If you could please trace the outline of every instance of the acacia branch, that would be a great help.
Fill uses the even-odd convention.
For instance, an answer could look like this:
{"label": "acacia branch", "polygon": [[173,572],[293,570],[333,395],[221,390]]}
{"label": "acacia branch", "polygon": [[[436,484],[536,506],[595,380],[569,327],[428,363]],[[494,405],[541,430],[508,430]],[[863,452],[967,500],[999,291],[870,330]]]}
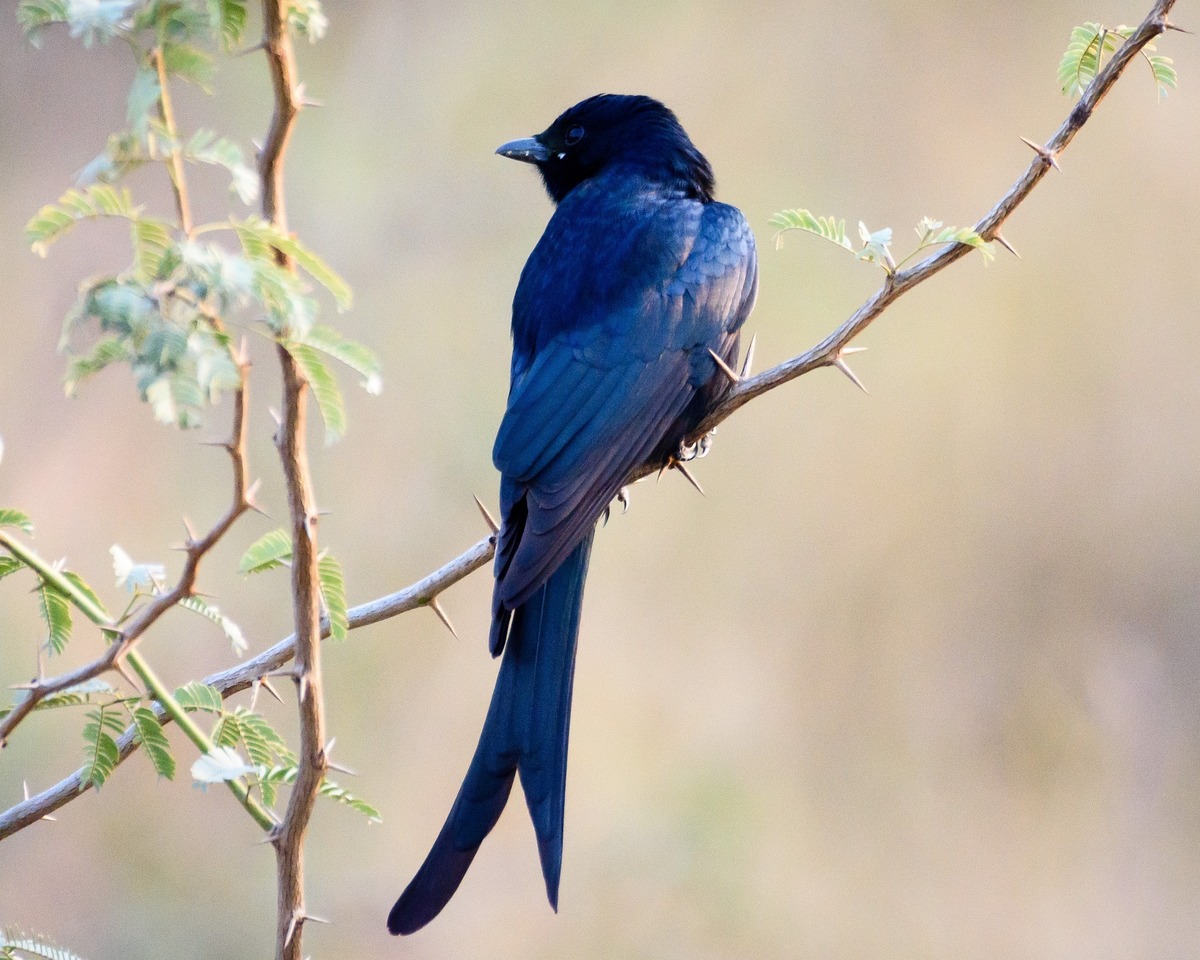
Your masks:
{"label": "acacia branch", "polygon": [[186,555],[182,572],[170,590],[156,594],[150,602],[127,621],[119,624],[80,589],[11,535],[0,530],[0,545],[36,572],[41,579],[69,598],[72,603],[113,639],[102,656],[78,669],[51,679],[36,678],[24,687],[26,695],[0,722],[0,747],[18,725],[44,698],[119,668],[122,660],[132,654],[136,643],[162,614],[193,594],[201,561],[241,515],[253,506],[252,489],[247,482],[246,458],[248,363],[243,354],[237,360],[241,384],[234,397],[234,420],[231,439],[223,445],[232,459],[233,493],[230,505],[224,514],[203,537],[197,539],[189,532],[184,548]]}
{"label": "acacia branch", "polygon": [[[276,960],[300,960],[303,926],[308,917],[304,895],[304,838],[327,767],[323,687],[320,652],[321,620],[317,538],[318,514],[312,489],[307,450],[307,414],[310,388],[298,364],[282,341],[276,346],[283,379],[282,422],[275,436],[287,487],[292,540],[291,581],[294,624],[294,675],[299,703],[300,746],[297,773],[283,821],[272,834],[277,864],[277,907]],[[283,0],[263,0],[264,47],[274,90],[274,112],[258,165],[263,185],[262,211],[265,218],[286,234],[287,228],[283,183],[285,152],[301,105],[293,46],[287,21],[290,4]],[[281,268],[295,269],[288,256],[277,248],[275,257]]]}
{"label": "acacia branch", "polygon": [[[478,542],[461,555],[421,580],[399,591],[352,608],[348,612],[349,629],[354,629],[389,619],[405,612],[426,606],[444,590],[490,562],[495,547],[489,537]],[[83,794],[92,786],[77,771],[44,791],[29,798],[0,814],[0,841],[40,820]],[[295,646],[294,633],[255,657],[226,670],[205,677],[202,682],[217,689],[224,699],[252,687],[268,674],[277,671],[293,658]],[[119,764],[136,751],[139,745],[134,727],[130,727],[117,740]],[[161,723],[167,724],[171,719],[158,705],[153,704]],[[328,623],[322,621],[322,638],[329,636]]]}

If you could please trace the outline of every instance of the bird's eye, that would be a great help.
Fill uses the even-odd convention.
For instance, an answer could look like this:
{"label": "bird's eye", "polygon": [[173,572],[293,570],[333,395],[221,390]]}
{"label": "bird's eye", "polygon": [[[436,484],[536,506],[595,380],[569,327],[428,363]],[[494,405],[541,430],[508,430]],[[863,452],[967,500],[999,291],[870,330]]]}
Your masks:
{"label": "bird's eye", "polygon": [[571,128],[567,134],[564,142],[569,146],[573,146],[583,139],[585,132],[584,128],[578,125]]}

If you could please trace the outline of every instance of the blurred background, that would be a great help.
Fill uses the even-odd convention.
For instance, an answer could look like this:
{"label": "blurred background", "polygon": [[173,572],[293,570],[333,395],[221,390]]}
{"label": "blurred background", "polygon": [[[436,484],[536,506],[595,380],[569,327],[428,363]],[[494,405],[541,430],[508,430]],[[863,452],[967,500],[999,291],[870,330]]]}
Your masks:
{"label": "blurred background", "polygon": [[[547,909],[530,824],[516,799],[442,917],[410,940],[390,939],[383,919],[440,828],[473,749],[496,670],[484,647],[490,579],[481,571],[443,597],[461,642],[424,610],[358,632],[325,652],[334,758],[361,774],[344,785],[382,809],[382,825],[322,802],[308,839],[308,904],[334,924],[305,931],[312,956],[545,958],[1182,957],[1200,953],[1200,376],[1200,272],[1189,236],[1200,216],[1200,63],[1195,38],[1174,34],[1161,47],[1178,65],[1182,89],[1158,103],[1148,67],[1136,64],[1004,232],[1024,258],[972,256],[894,305],[859,341],[866,397],[835,372],[821,370],[759,400],[728,421],[698,473],[705,500],[674,474],[635,488],[632,509],[600,533],[592,564],[578,663],[560,913]],[[490,448],[507,390],[509,305],[521,266],[551,211],[534,171],[492,155],[499,142],[541,130],[565,107],[597,91],[650,93],[670,104],[717,171],[719,197],[742,207],[760,237],[761,295],[753,318],[759,370],[811,346],[876,289],[878,271],[798,233],[774,250],[770,214],[794,205],[894,229],[902,253],[922,215],[969,225],[1005,191],[1030,159],[1018,135],[1045,140],[1069,110],[1054,75],[1073,24],[1138,22],[1149,3],[649,2],[360,2],[331,6],[328,39],[298,52],[308,94],[326,105],[302,114],[287,163],[290,225],[353,283],[355,308],[336,322],[382,356],[386,391],[373,399],[345,377],[351,432],[335,449],[313,448],[323,542],[343,560],[352,604],[398,589],[451,559],[485,533],[470,494],[496,503]],[[226,435],[227,407],[192,435],[155,425],[126,372],[112,369],[65,400],[56,340],[79,279],[127,265],[124,229],[80,228],[40,260],[23,245],[22,228],[123,125],[132,58],[120,43],[92,51],[52,30],[41,52],[26,45],[11,18],[0,29],[0,261],[5,348],[0,353],[0,503],[32,513],[42,555],[66,558],[117,608],[108,546],[179,569],[180,518],[211,523],[229,493],[226,459],[196,441]],[[190,786],[191,745],[168,727],[181,761],[176,782],[160,781],[137,754],[107,784],[0,846],[0,919],[48,933],[84,956],[269,956],[274,938],[274,861],[249,819],[224,791]],[[200,584],[243,628],[255,653],[290,632],[284,576],[237,577],[240,551],[286,516],[267,407],[279,403],[271,352],[256,342],[252,460],[271,519],[245,518],[205,566]],[[80,764],[80,712],[56,711],[28,719],[0,758],[0,807],[53,784]],[[260,56],[222,61],[215,100],[177,89],[181,125],[216,126],[247,144],[266,130],[271,94]],[[231,665],[228,643],[202,619],[177,611],[143,643],[146,657],[173,684]],[[41,627],[26,582],[0,583],[0,682],[28,680]],[[199,217],[219,220],[229,203],[219,172],[192,173]],[[169,215],[162,174],[143,171],[131,184],[142,201]],[[54,672],[95,657],[100,639],[82,626]],[[290,731],[292,708],[266,707]]]}

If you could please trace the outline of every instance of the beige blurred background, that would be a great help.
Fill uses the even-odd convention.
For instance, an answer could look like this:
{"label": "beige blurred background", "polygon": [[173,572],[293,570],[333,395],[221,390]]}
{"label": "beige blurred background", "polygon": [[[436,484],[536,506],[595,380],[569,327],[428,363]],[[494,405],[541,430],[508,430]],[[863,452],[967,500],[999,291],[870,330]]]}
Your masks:
{"label": "beige blurred background", "polygon": [[[898,303],[861,340],[865,397],[835,372],[819,371],[756,402],[722,427],[714,452],[698,469],[706,500],[674,476],[635,488],[632,510],[601,533],[593,561],[578,666],[560,913],[547,909],[524,805],[514,801],[443,916],[403,943],[386,935],[383,918],[438,831],[472,751],[496,669],[484,648],[489,577],[478,573],[444,598],[462,642],[420,610],[327,647],[328,707],[337,760],[361,773],[345,784],[383,810],[381,826],[322,803],[309,840],[309,906],[335,923],[305,931],[312,956],[544,958],[1174,958],[1200,955],[1200,415],[1200,284],[1193,233],[1200,218],[1200,63],[1195,38],[1170,35],[1163,49],[1179,66],[1182,89],[1158,104],[1148,68],[1133,68],[1005,231],[1024,258],[968,259]],[[299,51],[307,92],[327,105],[301,116],[288,166],[291,224],[351,280],[357,300],[342,329],[377,348],[388,379],[378,400],[346,382],[352,430],[337,448],[314,451],[323,540],[344,561],[352,603],[413,582],[483,535],[471,494],[496,502],[490,446],[506,395],[509,302],[522,264],[551,210],[533,171],[492,156],[498,142],[540,130],[563,108],[595,91],[648,92],[671,104],[717,171],[720,197],[743,208],[760,237],[762,294],[754,317],[760,369],[812,345],[873,291],[879,276],[817,240],[793,235],[775,252],[768,216],[788,205],[894,227],[901,252],[921,215],[970,224],[1011,184],[1030,156],[1017,136],[1048,137],[1069,108],[1054,75],[1074,23],[1138,21],[1146,0],[982,3],[361,2],[331,5],[328,40]],[[121,126],[131,59],[119,44],[91,52],[53,31],[41,53],[23,43],[10,16],[0,28],[1,503],[33,513],[42,555],[66,558],[116,606],[108,546],[179,569],[180,514],[209,523],[227,496],[227,464],[195,441],[225,434],[226,409],[194,436],[156,426],[125,371],[108,371],[68,402],[54,345],[79,279],[126,265],[123,230],[80,229],[41,262],[23,246],[22,227]],[[0,919],[46,932],[88,958],[268,956],[273,944],[273,856],[227,793],[190,786],[191,745],[170,729],[182,767],[176,782],[158,781],[137,755],[105,786],[0,846]],[[289,631],[283,576],[240,580],[235,560],[272,522],[249,517],[209,560],[201,582],[261,650]],[[81,713],[62,711],[26,721],[0,759],[0,806],[50,785],[79,765]],[[176,94],[184,125],[218,125],[246,142],[266,129],[269,87],[260,57],[223,64],[215,103],[190,90]],[[231,664],[227,643],[202,620],[180,611],[144,642],[145,655],[174,684]],[[26,583],[0,583],[0,682],[28,679],[40,628]],[[284,511],[267,407],[277,402],[270,352],[256,345],[253,460],[276,522]],[[204,169],[192,175],[202,216],[218,219],[227,205],[223,178]],[[99,639],[81,627],[61,667],[94,657]],[[133,185],[152,206],[170,211],[160,180],[141,174]],[[291,709],[267,711],[290,730]]]}

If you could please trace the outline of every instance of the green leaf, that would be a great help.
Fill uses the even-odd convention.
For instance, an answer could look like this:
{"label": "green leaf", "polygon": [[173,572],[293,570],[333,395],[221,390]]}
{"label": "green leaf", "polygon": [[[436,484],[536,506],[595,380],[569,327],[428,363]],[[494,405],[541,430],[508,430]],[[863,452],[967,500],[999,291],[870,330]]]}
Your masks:
{"label": "green leaf", "polygon": [[171,226],[164,221],[150,218],[138,218],[131,222],[131,233],[136,265],[136,275],[139,280],[148,283],[161,279],[160,273],[163,261],[167,253],[174,245],[171,235]]}
{"label": "green leaf", "polygon": [[768,222],[778,228],[775,238],[777,248],[781,246],[783,234],[791,230],[799,230],[813,234],[852,252],[854,248],[845,231],[845,221],[830,217],[816,217],[805,209],[779,210]]}
{"label": "green leaf", "polygon": [[349,629],[344,578],[340,563],[331,555],[327,554],[320,558],[318,566],[320,586],[329,620],[331,637],[336,640],[345,640]]}
{"label": "green leaf", "polygon": [[964,228],[946,227],[932,234],[925,243],[929,245],[948,243],[959,243],[971,246],[979,250],[986,260],[994,260],[994,251],[990,243],[986,241],[971,228]]}
{"label": "green leaf", "polygon": [[173,779],[176,768],[176,763],[170,751],[170,745],[163,731],[155,711],[147,707],[138,707],[132,712],[137,742],[141,743],[159,775],[169,780]]}
{"label": "green leaf", "polygon": [[145,143],[151,120],[151,112],[155,110],[160,100],[161,92],[157,72],[154,68],[143,66],[136,72],[127,97],[127,122],[132,133],[139,143]]}
{"label": "green leaf", "polygon": [[223,710],[223,700],[220,692],[216,688],[198,681],[192,681],[174,691],[174,698],[184,710],[189,712],[200,711],[221,714]]}
{"label": "green leaf", "polygon": [[[105,611],[105,606],[93,589],[84,581],[80,575],[72,571],[64,570],[62,575],[100,611]],[[85,613],[86,616],[88,611],[80,611]]]}
{"label": "green leaf", "polygon": [[373,395],[378,395],[382,389],[382,381],[379,362],[374,353],[365,346],[345,339],[334,329],[318,325],[314,327],[302,338],[302,342],[334,358],[352,369],[362,377],[362,386]]}
{"label": "green leaf", "polygon": [[32,536],[34,531],[31,519],[23,512],[15,509],[7,508],[0,508],[0,527],[16,527],[20,529],[28,535]]}
{"label": "green leaf", "polygon": [[290,536],[284,529],[277,529],[266,534],[249,547],[245,552],[239,562],[239,572],[243,574],[253,574],[263,572],[288,563],[291,559],[292,549]]}
{"label": "green leaf", "polygon": [[210,22],[219,34],[223,48],[227,50],[232,49],[240,43],[244,31],[247,13],[245,0],[208,0],[208,13]]}
{"label": "green leaf", "polygon": [[196,613],[206,618],[220,627],[231,644],[234,654],[240,657],[248,648],[240,627],[229,618],[221,613],[218,607],[197,596],[191,596],[180,601],[179,605]]}
{"label": "green leaf", "polygon": [[319,284],[327,289],[334,297],[340,311],[348,309],[352,300],[351,290],[344,280],[319,257],[296,239],[269,222],[252,216],[243,221],[234,221],[233,226],[247,255],[258,260],[274,260],[274,250],[278,250],[292,259]]}
{"label": "green leaf", "polygon": [[[1159,55],[1150,55],[1146,57],[1150,65],[1157,89],[1161,96],[1166,96],[1170,89],[1177,89],[1177,74],[1171,58]],[[1148,45],[1146,49],[1152,49],[1152,45]]]}
{"label": "green leaf", "polygon": [[68,8],[69,0],[22,0],[17,9],[17,21],[29,41],[36,47],[40,47],[42,41],[41,32],[47,26],[54,23],[66,23],[68,19]]}
{"label": "green leaf", "polygon": [[83,732],[85,751],[85,765],[81,773],[82,782],[93,786],[99,789],[111,774],[119,761],[119,750],[112,734],[122,732],[124,724],[116,708],[102,706],[87,713],[88,722],[85,726]]}
{"label": "green leaf", "polygon": [[[370,822],[381,822],[381,816],[376,808],[364,801],[353,796],[333,781],[324,779],[319,789],[320,795],[325,796],[351,808],[367,817]],[[294,765],[278,765],[260,773],[260,782],[281,783],[293,784],[297,776],[298,768]]]}
{"label": "green leaf", "polygon": [[166,72],[194,84],[206,93],[212,94],[212,83],[214,72],[213,58],[203,51],[186,43],[169,43],[163,46],[163,62]]}
{"label": "green leaf", "polygon": [[183,156],[189,161],[221,166],[229,172],[232,178],[231,188],[239,197],[243,203],[250,204],[257,199],[260,187],[259,174],[245,163],[241,149],[234,142],[222,137],[217,137],[211,130],[198,130],[183,149]]}
{"label": "green leaf", "polygon": [[46,646],[52,655],[61,654],[70,641],[72,630],[72,621],[68,597],[46,581],[41,580],[37,589],[40,616],[47,627]]}
{"label": "green leaf", "polygon": [[[34,711],[90,704],[94,697],[102,697],[109,701],[116,696],[116,690],[107,682],[97,677],[61,690],[42,699],[34,707]],[[0,719],[11,712],[11,708],[0,709]]]}
{"label": "green leaf", "polygon": [[5,555],[0,555],[0,579],[1,579],[26,567],[21,561],[14,557]]}
{"label": "green leaf", "polygon": [[105,184],[94,184],[81,190],[70,189],[56,203],[45,206],[26,224],[25,237],[34,252],[41,256],[46,256],[50,244],[60,238],[64,233],[81,220],[103,217],[121,217],[132,220],[137,218],[140,209],[134,206],[131,195],[127,189],[120,190]]}
{"label": "green leaf", "polygon": [[59,947],[46,937],[25,932],[13,927],[0,928],[0,956],[17,960],[17,951],[25,958],[32,957],[41,960],[83,960],[78,955]]}
{"label": "green leaf", "polygon": [[303,344],[291,342],[284,345],[295,360],[312,390],[326,427],[326,446],[332,445],[345,434],[346,427],[345,410],[342,395],[335,379],[321,360],[316,350]]}
{"label": "green leaf", "polygon": [[260,714],[238,707],[234,714],[238,736],[252,762],[259,766],[266,768],[279,762],[294,763],[296,759],[282,738]]}
{"label": "green leaf", "polygon": [[113,363],[132,359],[132,353],[124,340],[115,336],[109,336],[101,339],[94,344],[90,352],[72,358],[64,379],[64,387],[67,397],[74,396],[79,384]]}

